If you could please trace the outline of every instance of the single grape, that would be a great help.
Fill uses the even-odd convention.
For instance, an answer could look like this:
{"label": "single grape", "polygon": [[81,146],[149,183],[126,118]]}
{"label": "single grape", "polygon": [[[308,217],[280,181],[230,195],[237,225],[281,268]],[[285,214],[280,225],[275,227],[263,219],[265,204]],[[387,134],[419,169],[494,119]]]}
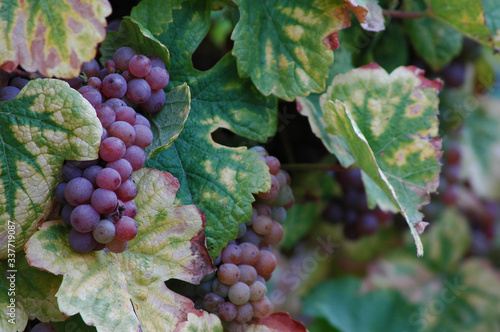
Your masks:
{"label": "single grape", "polygon": [[122,72],[122,75],[127,82],[128,82],[133,79],[136,78],[127,70]]}
{"label": "single grape", "polygon": [[152,68],[155,67],[159,67],[164,69],[166,68],[165,64],[161,58],[159,56],[155,55],[148,55],[147,57],[150,59]]}
{"label": "single grape", "polygon": [[100,220],[100,221],[92,232],[93,235],[96,241],[103,244],[108,243],[115,237],[115,224],[109,220],[105,219]]}
{"label": "single grape", "polygon": [[293,198],[293,194],[292,190],[290,186],[287,185],[282,188],[280,188],[279,192],[276,198],[276,205],[280,206],[284,206],[290,202]]}
{"label": "single grape", "polygon": [[101,188],[113,191],[117,189],[121,184],[121,177],[118,171],[112,168],[110,168],[106,167],[99,172],[96,177],[96,184]]}
{"label": "single grape", "polygon": [[277,175],[279,173],[281,165],[279,161],[276,157],[272,156],[266,156],[265,159],[266,163],[269,168],[270,173],[273,175]]}
{"label": "single grape", "polygon": [[65,197],[65,190],[67,183],[65,182],[61,182],[56,188],[54,194],[56,199],[59,203],[64,204],[68,203]]}
{"label": "single grape", "polygon": [[116,194],[112,191],[107,189],[97,188],[93,193],[91,197],[91,205],[98,213],[102,214],[106,214],[110,213],[114,211],[116,207],[118,202]]}
{"label": "single grape", "polygon": [[271,186],[269,190],[270,191],[260,193],[257,195],[258,197],[263,199],[268,200],[275,198],[278,195],[280,187],[277,179],[274,175],[270,174],[271,180]]}
{"label": "single grape", "polygon": [[250,287],[250,296],[249,300],[252,301],[257,301],[263,298],[267,292],[267,288],[265,284],[265,280],[258,280],[251,284]]}
{"label": "single grape", "polygon": [[98,212],[89,204],[84,204],[78,206],[74,208],[71,214],[70,219],[73,228],[80,232],[85,233],[90,232],[96,227],[100,220],[100,216]]}
{"label": "single grape", "polygon": [[106,244],[102,243],[97,243],[93,250],[94,251],[100,251],[104,249],[105,247],[106,249]]}
{"label": "single grape", "polygon": [[127,249],[129,241],[121,241],[115,238],[106,244],[106,248],[111,252],[116,253],[121,253],[125,251]]}
{"label": "single grape", "polygon": [[98,173],[103,169],[102,167],[98,165],[94,165],[84,170],[82,176],[91,182],[94,188],[98,187],[97,186],[96,179]]}
{"label": "single grape", "polygon": [[[124,121],[116,121],[110,125],[107,129],[109,136],[118,138],[124,142],[127,148],[131,146],[135,140],[136,136],[136,133],[132,125]],[[123,158],[127,159],[126,157]]]}
{"label": "single grape", "polygon": [[137,54],[135,50],[130,47],[125,46],[118,49],[113,56],[113,59],[115,63],[116,68],[121,69],[119,70],[125,71],[129,69],[129,63],[132,57],[136,55]]}
{"label": "single grape", "polygon": [[135,218],[138,212],[138,210],[137,205],[133,202],[135,201],[125,201],[124,204],[125,210],[123,211],[123,215],[131,218]]}
{"label": "single grape", "polygon": [[166,102],[166,97],[165,92],[161,89],[157,90],[152,90],[150,96],[148,100],[138,105],[145,112],[150,113],[154,113],[158,112],[162,110]]}
{"label": "single grape", "polygon": [[17,96],[20,91],[17,90],[20,90],[14,87],[8,86],[0,90],[0,101],[6,101],[11,100],[17,97]]}
{"label": "single grape", "polygon": [[108,134],[106,129],[104,127],[103,130],[103,134],[101,136],[101,142],[107,138],[108,138]]}
{"label": "single grape", "polygon": [[240,272],[237,265],[228,263],[225,263],[220,266],[217,274],[220,281],[229,286],[234,284],[239,281],[240,276]]}
{"label": "single grape", "polygon": [[132,126],[135,125],[136,117],[137,113],[136,112],[132,107],[127,106],[123,106],[116,109],[116,121],[124,121],[132,125]]}
{"label": "single grape", "polygon": [[103,81],[104,80],[106,76],[110,74],[106,68],[104,68],[99,71],[99,75],[98,76],[101,81]]}
{"label": "single grape", "polygon": [[115,192],[116,193],[118,198],[123,201],[128,201],[132,200],[137,196],[138,190],[136,185],[132,180],[128,179],[128,180],[124,181],[120,186]]}
{"label": "single grape", "polygon": [[99,64],[95,59],[89,62],[85,62],[82,64],[82,68],[81,70],[87,77],[87,78],[100,76],[99,75],[100,69]]}
{"label": "single grape", "polygon": [[94,106],[101,103],[102,101],[102,96],[99,90],[92,86],[88,85],[82,87],[78,90],[81,95],[90,102],[91,105]]}
{"label": "single grape", "polygon": [[169,75],[166,69],[159,67],[153,67],[150,72],[145,78],[152,90],[162,89],[166,87],[168,85],[169,81]]}
{"label": "single grape", "polygon": [[358,229],[361,234],[367,235],[375,233],[379,228],[379,223],[377,218],[375,214],[371,213],[365,213],[360,219],[358,225]]}
{"label": "single grape", "polygon": [[238,266],[238,267],[240,271],[240,281],[246,284],[250,285],[254,282],[255,282],[257,277],[257,273],[256,269],[252,266],[250,265],[242,264]]}
{"label": "single grape", "polygon": [[140,78],[135,78],[127,83],[127,97],[133,102],[139,104],[146,102],[151,96],[151,89],[148,83],[144,79]]}
{"label": "single grape", "polygon": [[225,263],[240,264],[242,256],[242,252],[241,248],[237,245],[233,244],[230,244],[224,248],[221,253],[222,262]]}
{"label": "single grape", "polygon": [[258,247],[262,244],[264,243],[264,241],[263,237],[257,234],[252,230],[248,230],[246,234],[239,240],[242,242],[246,242],[251,243]]}
{"label": "single grape", "polygon": [[29,84],[29,80],[21,77],[15,76],[17,77],[12,78],[12,79],[10,82],[10,86],[13,86],[19,89],[20,91],[28,82]]}
{"label": "single grape", "polygon": [[253,206],[257,211],[258,216],[264,215],[270,217],[271,215],[271,208],[269,205],[260,203],[258,204],[254,204],[254,206]]}
{"label": "single grape", "polygon": [[151,62],[149,58],[143,55],[135,55],[130,59],[129,64],[129,69],[130,73],[136,77],[141,78],[145,77],[146,76],[150,73],[152,67]]}
{"label": "single grape", "polygon": [[219,316],[222,320],[227,321],[231,321],[235,319],[237,314],[237,309],[235,305],[233,303],[229,302],[225,302],[221,304],[220,303],[218,310]]}
{"label": "single grape", "polygon": [[31,327],[31,332],[57,332],[57,330],[52,324],[45,322],[40,322],[32,328]]}
{"label": "single grape", "polygon": [[203,302],[204,306],[208,312],[215,312],[218,310],[218,306],[223,303],[224,303],[224,298],[212,292],[210,292],[205,295]]}
{"label": "single grape", "polygon": [[142,115],[141,114],[137,114],[136,116],[136,120],[134,124],[135,125],[142,125],[148,127],[146,128],[151,128],[151,126],[149,120]]}
{"label": "single grape", "polygon": [[108,71],[110,73],[114,73],[116,70],[115,62],[112,60],[108,60],[106,61],[105,62],[105,67]]}
{"label": "single grape", "polygon": [[102,91],[104,95],[108,98],[120,98],[124,96],[127,91],[127,83],[125,79],[121,75],[117,74],[110,74],[106,76],[102,82]]}
{"label": "single grape", "polygon": [[82,176],[83,170],[80,168],[73,165],[67,163],[63,165],[62,171],[62,175],[64,182],[68,182],[71,180]]}
{"label": "single grape", "polygon": [[127,105],[124,101],[118,98],[113,98],[109,99],[104,103],[112,107],[115,111],[119,108]]}
{"label": "single grape", "polygon": [[152,143],[153,139],[153,134],[150,128],[147,127],[143,125],[134,125],[134,128],[136,135],[135,141],[132,143],[137,146],[138,146],[143,149],[150,145]]}
{"label": "single grape", "polygon": [[271,209],[271,218],[281,224],[286,220],[286,214],[287,216],[286,210],[284,207],[278,206],[276,206]]}
{"label": "single grape", "polygon": [[109,162],[106,166],[106,168],[111,168],[116,170],[120,175],[121,180],[122,182],[127,180],[131,177],[133,170],[132,166],[128,160],[121,158],[121,159],[111,162]]}
{"label": "single grape", "polygon": [[95,108],[97,116],[102,124],[103,128],[107,128],[113,123],[116,121],[116,114],[112,107],[105,103],[101,103],[97,105],[96,104]]}
{"label": "single grape", "polygon": [[272,245],[278,244],[282,239],[284,234],[284,232],[283,228],[280,223],[276,222],[278,221],[273,221],[271,230],[269,234],[265,235],[264,236],[264,240],[267,244]]}
{"label": "single grape", "polygon": [[259,215],[255,221],[252,226],[253,231],[257,234],[260,235],[266,235],[270,233],[271,232],[273,220],[268,216],[264,215]]}
{"label": "single grape", "polygon": [[250,297],[250,290],[249,286],[245,283],[244,283],[240,281],[238,282],[237,282],[229,288],[228,297],[231,302],[236,305],[242,305],[248,302],[248,301]]}
{"label": "single grape", "polygon": [[253,308],[251,304],[249,303],[245,303],[245,304],[237,306],[237,314],[234,320],[238,323],[243,324],[251,320],[253,316]]}
{"label": "single grape", "polygon": [[254,244],[252,243],[247,242],[243,243],[240,243],[239,246],[240,247],[242,252],[241,256],[241,260],[240,264],[251,265],[255,265],[257,262],[259,258],[259,251],[258,247]]}
{"label": "single grape", "polygon": [[119,221],[115,224],[115,227],[116,231],[115,236],[118,240],[123,241],[129,241],[133,239],[137,234],[138,232],[138,228],[137,224],[135,220],[127,216],[122,216]]}
{"label": "single grape", "polygon": [[272,273],[276,267],[277,265],[277,261],[275,256],[272,252],[265,250],[260,250],[259,255],[259,259],[256,265],[255,266],[257,273],[261,275],[267,275]]}
{"label": "single grape", "polygon": [[82,177],[78,177],[71,180],[67,183],[65,190],[65,197],[68,203],[74,206],[90,202],[90,198],[94,189],[92,183],[88,180]]}
{"label": "single grape", "polygon": [[142,168],[144,165],[146,161],[146,155],[144,151],[144,150],[137,146],[133,145],[126,149],[126,151],[123,157],[125,159],[129,161],[132,166],[133,170],[136,171]]}
{"label": "single grape", "polygon": [[124,156],[126,151],[126,147],[124,142],[118,138],[114,137],[109,137],[104,140],[101,143],[99,151],[99,154],[102,159],[108,162],[112,162],[120,159]]}
{"label": "single grape", "polygon": [[265,316],[271,312],[271,309],[272,305],[269,299],[265,296],[263,298],[257,301],[250,302],[253,308],[253,312],[254,312],[253,316],[256,318],[261,318]]}
{"label": "single grape", "polygon": [[227,297],[229,289],[229,286],[225,284],[217,278],[213,280],[212,285],[212,291],[223,298]]}
{"label": "single grape", "polygon": [[92,251],[97,244],[97,242],[93,237],[91,232],[84,233],[80,232],[75,229],[71,229],[69,236],[69,243],[72,248],[77,252],[84,253]]}
{"label": "single grape", "polygon": [[277,177],[279,187],[282,188],[287,185],[287,177],[284,170],[280,170],[276,176],[276,179]]}
{"label": "single grape", "polygon": [[87,85],[89,85],[94,87],[98,89],[100,89],[102,84],[102,81],[97,77],[90,77],[87,81]]}
{"label": "single grape", "polygon": [[72,212],[74,208],[72,205],[68,204],[67,204],[62,208],[61,213],[61,215],[63,220],[67,225],[71,225],[71,221],[70,217]]}

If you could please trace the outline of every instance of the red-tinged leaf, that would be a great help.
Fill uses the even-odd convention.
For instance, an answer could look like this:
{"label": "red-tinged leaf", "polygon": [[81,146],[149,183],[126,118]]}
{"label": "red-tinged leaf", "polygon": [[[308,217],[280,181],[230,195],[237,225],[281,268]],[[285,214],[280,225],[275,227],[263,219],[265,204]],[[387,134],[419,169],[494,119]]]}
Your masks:
{"label": "red-tinged leaf", "polygon": [[345,0],[347,7],[354,14],[361,24],[362,28],[368,31],[380,31],[385,29],[384,22],[384,18],[381,9],[376,0]]}
{"label": "red-tinged leaf", "polygon": [[251,324],[247,325],[246,332],[285,332],[283,331],[292,332],[306,332],[307,330],[304,324],[291,318],[289,314],[285,312],[276,312],[254,321],[253,320]]}

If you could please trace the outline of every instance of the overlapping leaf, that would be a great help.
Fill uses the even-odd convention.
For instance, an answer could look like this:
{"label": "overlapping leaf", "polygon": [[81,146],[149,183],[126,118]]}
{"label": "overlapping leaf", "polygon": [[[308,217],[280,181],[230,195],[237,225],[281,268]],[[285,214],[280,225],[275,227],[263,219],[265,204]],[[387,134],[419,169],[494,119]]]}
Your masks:
{"label": "overlapping leaf", "polygon": [[[440,21],[427,17],[427,18],[404,20],[405,28],[416,51],[422,59],[423,59],[436,71],[440,69],[453,59],[462,50],[462,35],[457,31]],[[405,11],[423,11],[426,7],[423,0],[405,1],[404,5]]]}
{"label": "overlapping leaf", "polygon": [[93,108],[78,92],[70,88],[66,82],[49,79],[40,79],[29,82],[15,100],[0,102],[0,146],[2,151],[0,155],[0,258],[7,258],[8,226],[13,227],[10,235],[16,239],[12,243],[18,251],[34,232],[38,222],[45,220],[52,208],[53,192],[61,176],[61,170],[64,159],[78,160],[93,159],[97,157],[102,128]]}
{"label": "overlapping leaf", "polygon": [[246,332],[281,332],[285,331],[292,332],[307,332],[307,331],[303,323],[297,321],[291,318],[289,314],[284,312],[277,312],[251,322],[251,323],[246,326]]}
{"label": "overlapping leaf", "polygon": [[[204,276],[214,270],[206,248],[203,230],[204,222],[202,213],[194,206],[174,206],[175,195],[179,187],[178,181],[169,173],[148,169],[142,169],[134,174],[133,178],[139,188],[139,193],[135,201],[139,208],[139,212],[136,218],[139,226],[139,233],[135,239],[131,241],[127,251],[121,254],[115,254],[108,252],[96,252],[85,254],[79,254],[72,250],[68,242],[68,227],[61,221],[53,221],[44,223],[40,231],[35,234],[26,245],[27,259],[31,265],[58,275],[63,275],[63,281],[56,296],[60,310],[68,315],[80,313],[84,321],[97,327],[98,331],[174,331],[178,324],[188,320],[188,314],[197,312],[190,300],[169,290],[163,281],[174,278],[197,284]],[[211,329],[221,325],[218,319],[212,316],[207,322]]]}
{"label": "overlapping leaf", "polygon": [[235,41],[233,52],[237,59],[239,73],[243,77],[250,77],[259,90],[265,95],[273,94],[287,100],[292,100],[299,96],[306,96],[311,92],[322,92],[325,87],[325,80],[327,76],[327,68],[333,64],[333,53],[322,41],[332,33],[350,25],[349,15],[344,3],[339,0],[332,1],[320,0],[307,1],[289,0],[268,0],[260,2],[257,7],[252,0],[236,0],[240,13],[240,19],[235,28],[231,38]]}
{"label": "overlapping leaf", "polygon": [[131,16],[137,20],[146,24],[145,26],[152,34],[158,34],[162,32],[162,25],[173,21],[172,10],[181,8],[181,3],[185,0],[156,1],[158,0],[143,0],[136,5],[138,6],[132,7]]}
{"label": "overlapping leaf", "polygon": [[[179,135],[189,115],[191,98],[189,86],[185,83],[169,89],[166,93],[166,103],[160,112],[152,114],[144,114],[149,119],[154,136],[152,144],[146,148],[146,152],[149,157],[154,157],[164,150],[168,148]],[[148,55],[153,54],[158,55],[165,63],[168,69],[170,65],[170,55],[168,49],[160,42],[140,23],[132,18],[125,18],[120,25],[119,31],[109,33],[106,40],[101,47],[101,52],[103,56],[102,62],[111,59],[115,51],[119,48],[125,46],[131,47],[140,53]],[[153,4],[159,5],[158,3],[149,1],[146,7],[149,8]]]}
{"label": "overlapping leaf", "polygon": [[13,71],[19,64],[27,71],[32,72],[39,71],[44,75],[50,77],[54,76],[68,78],[78,76],[83,62],[90,61],[95,57],[97,46],[105,37],[106,18],[111,12],[111,6],[107,0],[93,0],[84,2],[56,0],[52,1],[39,1],[35,0],[19,1],[1,0],[0,5],[0,67],[7,71]]}
{"label": "overlapping leaf", "polygon": [[345,0],[347,6],[354,14],[360,23],[363,28],[368,31],[379,31],[384,30],[384,19],[382,11],[376,0]]}
{"label": "overlapping leaf", "polygon": [[184,2],[182,10],[174,11],[174,22],[163,26],[165,32],[156,37],[164,44],[168,46],[173,59],[169,70],[174,86],[179,82],[187,82],[191,89],[191,108],[190,115],[179,138],[170,147],[148,162],[147,166],[170,172],[179,179],[181,187],[177,199],[184,204],[194,203],[206,213],[207,223],[205,230],[209,251],[212,256],[216,256],[229,240],[236,237],[239,222],[246,222],[251,216],[252,193],[268,190],[270,182],[267,168],[263,162],[257,162],[258,155],[244,148],[229,148],[213,141],[211,134],[219,128],[224,128],[250,140],[264,141],[275,133],[277,123],[276,98],[262,96],[248,79],[239,78],[234,60],[228,55],[223,58],[210,71],[202,72],[194,69],[191,62],[191,56],[210,28],[209,3],[199,2]]}
{"label": "overlapping leaf", "polygon": [[[4,290],[0,296],[8,296],[8,290],[10,287],[10,282],[13,281],[15,286],[15,295],[7,298],[15,298],[17,306],[16,311],[17,316],[15,325],[8,323],[9,315],[4,315],[0,316],[0,326],[4,332],[23,330],[27,323],[28,319],[32,320],[36,318],[42,321],[62,321],[66,317],[59,311],[55,295],[62,281],[62,277],[31,267],[26,260],[24,252],[18,253],[13,261],[3,261],[5,264],[0,264],[0,275],[6,276],[0,280],[0,289]],[[8,303],[2,298],[2,308],[6,308]],[[10,279],[5,278],[9,275]],[[16,272],[7,272],[12,270]]]}

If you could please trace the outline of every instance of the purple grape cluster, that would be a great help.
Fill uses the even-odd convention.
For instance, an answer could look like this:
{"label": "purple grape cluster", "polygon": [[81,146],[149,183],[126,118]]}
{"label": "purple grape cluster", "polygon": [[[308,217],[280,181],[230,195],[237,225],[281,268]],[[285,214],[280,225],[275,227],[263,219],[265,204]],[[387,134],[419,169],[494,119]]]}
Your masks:
{"label": "purple grape cluster", "polygon": [[392,223],[393,217],[393,213],[381,211],[378,207],[373,210],[369,209],[363,183],[361,177],[361,171],[358,169],[353,171],[341,172],[336,172],[335,177],[342,189],[343,195],[339,198],[332,200],[323,212],[323,218],[332,223],[342,223],[344,226],[343,231],[345,236],[350,239],[356,239],[362,236],[373,234],[382,226],[386,226]]}
{"label": "purple grape cluster", "polygon": [[100,69],[99,64],[95,60],[83,64],[82,71],[87,76],[87,84],[77,90],[94,106],[95,106],[107,99],[120,99],[126,102],[128,106],[135,107],[137,104],[144,112],[153,113],[160,111],[165,104],[166,98],[163,89],[168,85],[170,78],[163,61],[157,55],[149,55],[147,56],[139,54],[133,49],[129,47],[122,47],[117,50],[113,56],[113,60],[106,60],[104,69]]}
{"label": "purple grape cluster", "polygon": [[228,331],[244,331],[246,323],[255,318],[262,318],[271,312],[272,304],[266,295],[267,289],[266,284],[277,265],[278,261],[270,246],[279,243],[283,237],[283,229],[282,224],[286,218],[286,210],[294,204],[294,199],[290,186],[290,176],[284,171],[280,169],[280,163],[278,159],[269,155],[263,147],[255,147],[251,149],[259,154],[261,159],[265,161],[269,168],[271,179],[271,189],[267,192],[258,194],[252,208],[253,213],[251,219],[244,223],[239,224],[239,230],[236,240],[230,241],[215,261],[218,271],[206,278],[204,282],[197,286],[197,293],[201,303],[201,307],[210,312],[217,313],[222,320],[226,322]]}

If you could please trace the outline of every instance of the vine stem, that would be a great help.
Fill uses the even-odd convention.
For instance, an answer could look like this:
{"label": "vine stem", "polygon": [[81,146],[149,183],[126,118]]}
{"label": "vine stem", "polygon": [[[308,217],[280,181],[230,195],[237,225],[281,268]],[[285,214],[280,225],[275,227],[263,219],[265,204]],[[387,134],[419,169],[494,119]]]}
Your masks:
{"label": "vine stem", "polygon": [[293,171],[306,171],[315,170],[336,171],[350,171],[356,168],[357,167],[353,167],[345,168],[343,166],[336,164],[318,164],[300,163],[297,163],[293,164],[282,164],[281,167],[282,168],[286,170]]}
{"label": "vine stem", "polygon": [[383,15],[388,16],[395,18],[402,18],[411,19],[427,17],[428,16],[428,12],[410,12],[395,10],[383,10]]}

